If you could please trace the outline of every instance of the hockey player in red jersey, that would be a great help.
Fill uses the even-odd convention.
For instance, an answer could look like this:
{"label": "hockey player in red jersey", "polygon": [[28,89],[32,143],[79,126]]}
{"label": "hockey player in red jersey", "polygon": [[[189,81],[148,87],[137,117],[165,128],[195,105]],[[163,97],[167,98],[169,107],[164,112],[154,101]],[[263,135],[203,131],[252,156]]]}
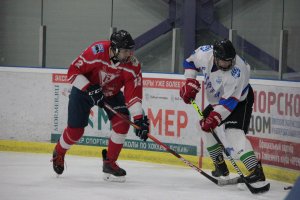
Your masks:
{"label": "hockey player in red jersey", "polygon": [[[71,64],[68,71],[68,79],[73,86],[69,97],[68,112],[68,121],[67,126],[64,131],[55,147],[53,154],[53,169],[58,174],[62,174],[64,170],[64,158],[67,151],[74,144],[84,135],[84,129],[88,124],[88,120],[90,109],[94,106],[103,107],[107,114],[112,125],[113,133],[109,139],[108,148],[102,151],[104,180],[125,181],[126,171],[118,166],[116,162],[123,146],[127,134],[129,129],[129,124],[114,114],[103,106],[105,102],[117,111],[121,113],[129,118],[129,115],[133,117],[134,121],[141,129],[135,131],[136,135],[146,142],[149,129],[149,125],[147,117],[142,115],[142,79],[141,66],[137,59],[133,56],[134,42],[130,34],[126,30],[121,30],[111,35],[110,41],[99,41],[94,43],[85,50]],[[124,86],[124,92],[120,91]]]}
{"label": "hockey player in red jersey", "polygon": [[[194,100],[200,89],[200,85],[196,78],[198,71],[202,70],[204,77],[204,84],[206,96],[210,104],[203,111],[204,118],[200,122],[201,129],[206,132],[206,144],[209,154],[212,159],[216,169],[211,174],[216,177],[229,175],[228,169],[223,157],[222,148],[210,133],[210,129],[214,129],[224,124],[225,132],[225,137],[232,146],[235,154],[239,157],[249,171],[249,175],[246,178],[249,183],[260,181],[265,181],[265,176],[260,161],[257,160],[250,141],[246,137],[251,117],[254,98],[253,90],[249,83],[250,73],[250,68],[249,64],[239,57],[236,53],[235,49],[230,41],[226,39],[217,42],[213,45],[200,46],[191,56],[184,61],[186,82],[180,91],[180,95],[185,103],[189,104],[191,100]],[[242,178],[239,182],[243,182]]]}

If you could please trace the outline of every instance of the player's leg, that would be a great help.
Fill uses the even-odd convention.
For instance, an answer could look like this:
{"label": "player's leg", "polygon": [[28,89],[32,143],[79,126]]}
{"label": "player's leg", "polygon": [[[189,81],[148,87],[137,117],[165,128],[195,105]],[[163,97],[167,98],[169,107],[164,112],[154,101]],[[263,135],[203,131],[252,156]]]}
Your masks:
{"label": "player's leg", "polygon": [[[212,172],[212,176],[216,177],[225,176],[225,177],[229,175],[229,171],[225,162],[224,159],[222,147],[219,145],[215,139],[212,134],[208,133],[204,133],[204,134],[206,138],[206,142],[205,142],[207,150],[212,160],[215,167],[215,168]],[[203,111],[203,117],[206,118],[213,109],[214,108],[210,105],[208,105]],[[223,129],[222,127],[217,127],[215,131],[217,132],[217,134],[224,130]]]}
{"label": "player's leg", "polygon": [[[112,134],[110,138],[109,137],[108,149],[102,151],[103,159],[103,165],[104,179],[106,180],[123,182],[125,179],[126,171],[118,166],[116,162],[123,147],[129,128],[129,124],[105,108],[112,125]],[[106,102],[115,110],[120,113],[129,118],[129,112],[125,104],[123,93],[119,92],[118,94],[110,98],[106,99]]]}
{"label": "player's leg", "polygon": [[240,159],[243,163],[249,172],[249,176],[245,176],[249,183],[251,183],[259,181],[265,181],[265,177],[262,166],[260,161],[258,161],[253,150],[253,148],[249,140],[247,139],[245,134],[243,130],[230,128],[225,130],[226,136],[234,151],[233,151]]}
{"label": "player's leg", "polygon": [[212,176],[217,177],[223,176],[225,177],[229,175],[229,171],[226,164],[225,159],[224,161],[223,151],[222,147],[218,144],[212,134],[208,133],[205,133],[206,141],[206,147],[209,154],[212,160],[215,167],[215,169],[211,172]]}
{"label": "player's leg", "polygon": [[70,94],[69,98],[68,111],[68,124],[56,145],[53,152],[53,167],[54,171],[58,174],[62,174],[64,170],[64,158],[66,153],[71,147],[74,144],[81,138],[84,132],[84,127],[88,126],[88,119],[90,112],[91,107],[93,106],[91,101],[89,97],[83,92],[74,87],[73,87]]}
{"label": "player's leg", "polygon": [[253,148],[250,142],[247,138],[246,135],[248,132],[252,111],[254,97],[253,96],[253,91],[250,86],[247,97],[244,101],[239,103],[236,108],[226,120],[228,123],[225,122],[225,134],[228,141],[233,147],[234,152],[237,156],[243,163],[249,172],[249,176],[245,176],[249,183],[260,181],[265,181],[265,177],[262,166],[260,161],[258,161],[253,150]]}

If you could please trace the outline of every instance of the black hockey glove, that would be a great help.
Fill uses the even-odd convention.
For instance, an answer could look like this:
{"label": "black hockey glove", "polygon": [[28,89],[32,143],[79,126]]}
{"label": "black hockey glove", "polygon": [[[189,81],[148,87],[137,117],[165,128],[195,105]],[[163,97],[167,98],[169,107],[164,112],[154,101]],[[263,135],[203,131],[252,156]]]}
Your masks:
{"label": "black hockey glove", "polygon": [[135,120],[134,119],[134,123],[138,126],[141,128],[139,129],[135,129],[135,132],[137,136],[141,139],[145,141],[148,139],[149,127],[149,121],[147,117],[148,116],[145,116],[139,119]]}
{"label": "black hockey glove", "polygon": [[101,90],[100,86],[97,84],[95,85],[90,85],[87,89],[86,91],[87,93],[91,98],[93,102],[93,105],[98,105],[96,106],[103,107],[104,105],[104,95]]}

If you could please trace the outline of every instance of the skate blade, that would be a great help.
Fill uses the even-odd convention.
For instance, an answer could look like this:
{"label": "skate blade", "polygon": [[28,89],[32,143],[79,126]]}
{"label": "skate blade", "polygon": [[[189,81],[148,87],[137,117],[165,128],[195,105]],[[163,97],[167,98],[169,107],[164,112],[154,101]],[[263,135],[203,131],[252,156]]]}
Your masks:
{"label": "skate blade", "polygon": [[122,183],[126,181],[126,180],[125,176],[115,176],[111,174],[105,173],[103,175],[103,180],[110,182],[120,182]]}

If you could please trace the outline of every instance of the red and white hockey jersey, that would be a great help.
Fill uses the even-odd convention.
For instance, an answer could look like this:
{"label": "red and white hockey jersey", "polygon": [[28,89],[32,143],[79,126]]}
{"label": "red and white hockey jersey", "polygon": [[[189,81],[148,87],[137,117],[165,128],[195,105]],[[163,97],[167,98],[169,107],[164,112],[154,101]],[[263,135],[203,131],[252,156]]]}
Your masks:
{"label": "red and white hockey jersey", "polygon": [[142,77],[141,68],[140,64],[136,58],[132,56],[129,63],[122,64],[118,63],[114,64],[114,63],[110,61],[109,53],[110,41],[99,41],[94,43],[85,50],[73,61],[69,68],[68,73],[68,79],[71,84],[84,92],[90,84],[99,84],[102,88],[103,92],[106,97],[112,96],[116,94],[124,87],[124,92],[125,102],[130,112],[131,116],[138,119],[142,114]]}
{"label": "red and white hockey jersey", "polygon": [[210,104],[214,105],[214,111],[218,112],[221,116],[223,121],[227,118],[237,105],[239,101],[240,102],[246,99],[248,92],[249,86],[250,71],[250,67],[248,63],[247,63],[237,55],[236,56],[235,62],[230,70],[226,71],[219,70],[215,64],[214,66],[213,46],[209,45],[201,46],[197,49],[194,52],[191,56],[184,61],[185,73],[185,78],[191,78],[195,79],[199,71],[202,70],[204,77],[204,85],[206,93],[207,98]]}

